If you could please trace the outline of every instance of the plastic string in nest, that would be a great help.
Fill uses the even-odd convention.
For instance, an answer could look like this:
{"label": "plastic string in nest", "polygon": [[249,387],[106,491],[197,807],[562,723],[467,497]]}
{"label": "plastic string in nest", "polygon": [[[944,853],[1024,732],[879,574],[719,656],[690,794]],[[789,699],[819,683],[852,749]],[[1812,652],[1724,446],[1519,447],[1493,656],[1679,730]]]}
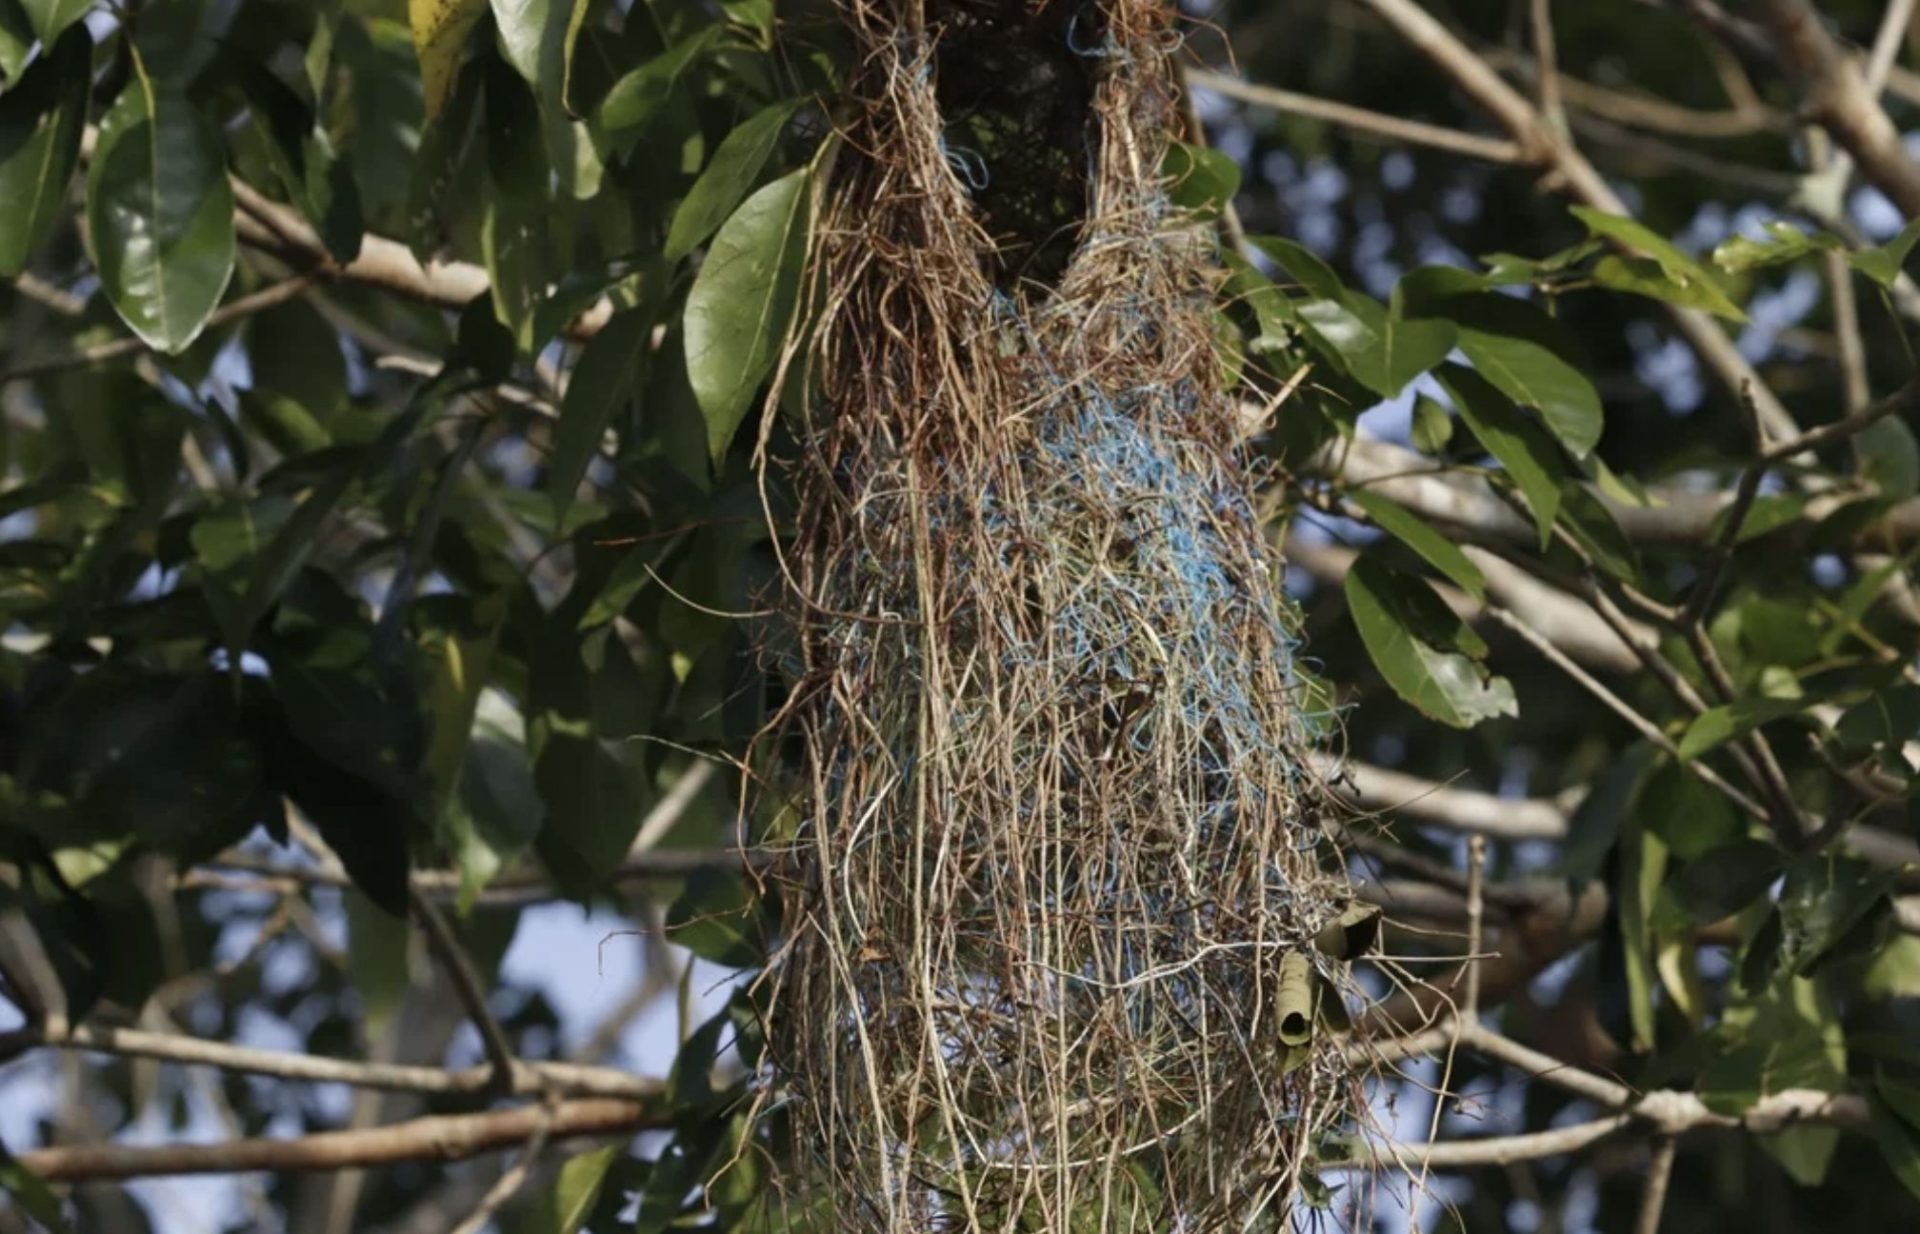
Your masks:
{"label": "plastic string in nest", "polygon": [[[1107,0],[1102,6],[996,0],[842,1],[867,57],[815,249],[823,309],[796,351],[820,381],[795,465],[800,525],[787,560],[804,671],[766,743],[803,752],[795,837],[782,862],[788,938],[768,977],[779,1114],[789,1131],[788,1217],[807,1229],[865,1231],[1200,1231],[1278,1228],[1323,1136],[1352,1117],[1357,1079],[1335,1034],[1356,920],[1307,775],[1291,644],[1238,448],[1239,424],[1213,348],[1208,244],[1167,206],[1158,170],[1174,120],[1172,5],[1155,0]],[[987,114],[1046,92],[1044,144],[1079,153],[1077,174]],[[989,195],[957,150],[961,130],[1003,134],[973,170],[1002,177]]]}

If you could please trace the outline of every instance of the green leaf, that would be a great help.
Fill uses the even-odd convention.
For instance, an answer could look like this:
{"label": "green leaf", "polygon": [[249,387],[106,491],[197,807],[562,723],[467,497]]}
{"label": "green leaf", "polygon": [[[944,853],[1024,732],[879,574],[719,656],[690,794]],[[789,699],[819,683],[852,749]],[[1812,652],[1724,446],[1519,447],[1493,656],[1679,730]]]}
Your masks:
{"label": "green leaf", "polygon": [[1423,581],[1398,571],[1371,553],[1363,553],[1348,573],[1344,587],[1348,605],[1367,651],[1389,685],[1422,713],[1450,726],[1465,728],[1495,716],[1518,714],[1512,686],[1503,678],[1491,677],[1471,658],[1484,653],[1484,646]]}
{"label": "green leaf", "polygon": [[461,768],[458,800],[452,813],[452,838],[461,875],[460,909],[468,912],[475,898],[499,871],[525,852],[539,834],[546,812],[526,751],[523,718],[500,691],[488,689],[480,694]]}
{"label": "green leaf", "polygon": [[800,103],[795,99],[773,104],[744,121],[730,132],[674,214],[664,250],[665,260],[676,262],[713,234],[752,189]]}
{"label": "green leaf", "polygon": [[1675,279],[1669,271],[1654,260],[1609,254],[1600,258],[1592,268],[1591,276],[1597,285],[1613,290],[1644,297],[1681,308],[1700,310],[1735,322],[1746,322],[1746,316],[1718,287],[1709,282],[1684,283]]}
{"label": "green leaf", "polygon": [[617,1144],[575,1155],[564,1163],[554,1184],[525,1230],[525,1234],[576,1234],[597,1205],[611,1166],[624,1150],[624,1146]]}
{"label": "green leaf", "polygon": [[1167,184],[1168,199],[1175,205],[1203,219],[1218,218],[1231,203],[1240,188],[1241,174],[1238,163],[1229,156],[1215,149],[1174,141],[1169,144],[1161,166],[1161,173]]}
{"label": "green leaf", "polygon": [[1721,243],[1714,251],[1713,262],[1728,273],[1743,273],[1755,269],[1792,262],[1817,251],[1844,248],[1843,241],[1827,232],[1805,233],[1788,223],[1775,220],[1763,224],[1766,240],[1737,235]]}
{"label": "green leaf", "polygon": [[1902,501],[1920,492],[1920,445],[1906,422],[1887,415],[1853,436],[1853,445],[1860,477],[1877,486],[1882,497],[1895,501]]}
{"label": "green leaf", "polygon": [[348,165],[336,156],[326,131],[316,124],[312,110],[291,88],[266,69],[233,56],[234,74],[245,94],[256,129],[263,137],[272,167],[287,196],[315,228],[335,261],[346,264],[358,256],[365,229],[358,189]]}
{"label": "green leaf", "polygon": [[724,34],[723,26],[710,25],[684,39],[645,64],[621,76],[613,85],[596,110],[595,122],[602,131],[615,132],[645,125],[662,109],[689,70],[714,48]]}
{"label": "green leaf", "polygon": [[1549,428],[1576,458],[1588,456],[1601,437],[1604,417],[1598,394],[1586,376],[1549,347],[1532,337],[1461,326],[1457,343],[1478,372],[1516,403],[1539,410]]}
{"label": "green leaf", "polygon": [[1711,708],[1694,719],[1677,744],[1679,757],[1684,761],[1692,760],[1771,721],[1798,713],[1810,705],[1806,699],[1749,698]]}
{"label": "green leaf", "polygon": [[0,0],[0,89],[8,88],[17,81],[35,44],[35,39],[30,22],[20,4],[20,0]]}
{"label": "green leaf", "polygon": [[1454,427],[1453,415],[1442,405],[1427,396],[1419,396],[1414,403],[1411,437],[1416,448],[1426,453],[1437,454],[1444,450],[1452,438]]}
{"label": "green leaf", "polygon": [[1508,399],[1479,373],[1449,363],[1436,370],[1436,376],[1475,438],[1500,462],[1533,513],[1543,549],[1548,543],[1564,497],[1559,479],[1567,473],[1561,455],[1551,440],[1534,424],[1523,418]]}
{"label": "green leaf", "polygon": [[1880,1095],[1870,1097],[1873,1137],[1892,1173],[1915,1197],[1920,1197],[1920,1129],[1905,1120]]}
{"label": "green leaf", "polygon": [[1647,827],[1661,837],[1675,857],[1689,862],[1716,848],[1740,838],[1743,825],[1731,802],[1676,761],[1665,760],[1648,780],[1640,798],[1640,808]]}
{"label": "green leaf", "polygon": [[489,0],[501,46],[508,61],[532,87],[540,88],[550,42],[564,36],[564,27],[558,25],[553,0]]}
{"label": "green leaf", "polygon": [[17,83],[0,96],[0,276],[17,276],[64,208],[67,187],[78,160],[82,131],[86,122],[92,44],[84,25],[64,33],[51,52],[38,59]]}
{"label": "green leaf", "polygon": [[1909,222],[1894,238],[1884,244],[1850,253],[1848,260],[1853,267],[1884,288],[1890,288],[1898,278],[1906,261],[1916,242],[1920,240],[1920,219]]}
{"label": "green leaf", "polygon": [[686,361],[692,387],[708,427],[709,448],[715,460],[723,455],[775,361],[793,315],[808,242],[811,189],[810,171],[800,168],[756,191],[722,226],[693,285],[684,312]]}
{"label": "green leaf", "polygon": [[1881,744],[1896,748],[1920,736],[1920,686],[1898,685],[1878,692],[1849,708],[1834,726],[1836,735],[1841,744],[1862,750]]}
{"label": "green leaf", "polygon": [[408,21],[419,66],[426,121],[430,124],[437,119],[452,94],[459,66],[471,34],[488,9],[488,0],[408,0]]}
{"label": "green leaf", "polygon": [[1656,275],[1637,265],[1604,259],[1595,268],[1595,277],[1603,284],[1704,310],[1738,323],[1746,320],[1745,314],[1731,302],[1706,270],[1654,231],[1635,220],[1582,206],[1573,206],[1570,211],[1585,223],[1592,235],[1608,238],[1629,252],[1651,260],[1657,269]]}
{"label": "green leaf", "polygon": [[1713,922],[1734,914],[1760,896],[1779,876],[1787,863],[1777,847],[1759,840],[1741,838],[1712,849],[1684,865],[1676,875],[1667,881],[1656,920],[1664,928],[1679,929]]}
{"label": "green leaf", "polygon": [[1345,295],[1345,288],[1332,268],[1301,244],[1285,238],[1272,236],[1250,236],[1250,242],[1269,256],[1313,298],[1337,301]]}
{"label": "green leaf", "polygon": [[564,517],[593,458],[598,452],[605,430],[618,410],[631,399],[649,351],[655,313],[651,304],[618,311],[586,345],[570,376],[554,436],[548,474],[548,489],[554,504],[556,520]]}
{"label": "green leaf", "polygon": [[667,939],[708,960],[730,968],[745,968],[760,964],[764,958],[764,936],[755,899],[740,874],[704,868],[695,871],[667,912],[665,926]]}
{"label": "green leaf", "polygon": [[1481,601],[1485,600],[1485,579],[1481,571],[1454,542],[1446,538],[1406,508],[1375,492],[1365,489],[1355,489],[1346,494],[1347,498],[1362,509],[1377,526],[1399,540],[1447,577]]}
{"label": "green leaf", "polygon": [[53,1234],[68,1234],[71,1229],[65,1218],[61,1202],[46,1182],[26,1169],[0,1143],[0,1193],[10,1198],[26,1216]]}
{"label": "green leaf", "polygon": [[89,243],[110,301],[132,330],[154,349],[177,354],[194,341],[224,293],[236,262],[233,205],[221,139],[201,111],[180,95],[155,91],[144,77],[125,91],[103,123],[90,167],[86,216]]}
{"label": "green leaf", "polygon": [[69,26],[84,16],[92,8],[92,0],[19,0],[30,21],[34,32],[43,45],[51,46]]}
{"label": "green leaf", "polygon": [[1659,984],[1654,962],[1655,941],[1652,928],[1654,906],[1669,860],[1665,843],[1636,818],[1629,818],[1622,840],[1621,903],[1619,917],[1632,1044],[1636,1052],[1648,1052],[1656,1045],[1657,1028],[1653,998]]}
{"label": "green leaf", "polygon": [[347,925],[347,973],[358,998],[359,1014],[369,1039],[379,1039],[399,1009],[401,1000],[412,979],[410,963],[411,938],[407,917],[384,911],[358,889],[349,889],[342,899]]}

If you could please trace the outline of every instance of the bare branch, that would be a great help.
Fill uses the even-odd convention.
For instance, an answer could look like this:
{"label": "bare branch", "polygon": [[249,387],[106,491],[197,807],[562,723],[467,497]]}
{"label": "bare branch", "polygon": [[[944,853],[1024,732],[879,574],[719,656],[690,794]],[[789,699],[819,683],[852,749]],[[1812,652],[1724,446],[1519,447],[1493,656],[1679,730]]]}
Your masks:
{"label": "bare branch", "polygon": [[1658,1234],[1659,1227],[1677,1150],[1677,1143],[1671,1136],[1661,1136],[1655,1141],[1641,1206],[1636,1220],[1635,1234]]}
{"label": "bare branch", "polygon": [[1214,71],[1191,69],[1186,73],[1189,84],[1258,107],[1314,119],[1391,142],[1425,146],[1490,162],[1505,164],[1526,163],[1532,161],[1519,142],[1483,136],[1400,118],[1335,101],[1252,83]]}
{"label": "bare branch", "polygon": [[[426,1066],[351,1060],[254,1048],[169,1033],[80,1025],[58,1033],[27,1028],[0,1034],[0,1059],[38,1048],[103,1053],[226,1070],[302,1082],[342,1084],[358,1088],[435,1095],[482,1094],[492,1081],[492,1068],[485,1065],[456,1070]],[[530,1097],[551,1089],[570,1095],[646,1100],[657,1098],[663,1089],[659,1081],[612,1068],[557,1062],[515,1062],[510,1093]]]}
{"label": "bare branch", "polygon": [[1801,83],[1807,115],[1825,128],[1852,157],[1866,177],[1909,218],[1920,217],[1920,168],[1906,155],[1899,132],[1877,102],[1878,86],[1870,86],[1859,67],[1830,33],[1809,0],[1765,0],[1760,7],[1770,30],[1778,59]]}
{"label": "bare branch", "polygon": [[604,1097],[563,1102],[550,1109],[534,1106],[476,1114],[426,1117],[381,1127],[320,1133],[291,1139],[247,1139],[205,1144],[134,1145],[106,1143],[54,1147],[19,1153],[16,1159],[30,1172],[47,1181],[95,1181],[168,1175],[330,1171],[411,1161],[457,1161],[491,1150],[529,1142],[545,1126],[548,1139],[623,1136],[671,1124],[668,1111],[638,1102]]}

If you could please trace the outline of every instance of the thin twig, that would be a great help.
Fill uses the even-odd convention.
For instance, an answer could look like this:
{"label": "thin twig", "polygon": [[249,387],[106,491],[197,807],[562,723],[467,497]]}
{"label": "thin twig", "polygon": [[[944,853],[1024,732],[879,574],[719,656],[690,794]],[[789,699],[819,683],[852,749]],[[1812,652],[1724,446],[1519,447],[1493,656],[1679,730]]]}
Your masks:
{"label": "thin twig", "polygon": [[440,910],[428,895],[416,890],[412,897],[415,912],[425,929],[429,943],[445,969],[482,1040],[487,1054],[492,1063],[494,1086],[501,1091],[511,1091],[517,1070],[514,1052],[501,1025],[488,1004],[486,990],[463,947],[452,932]]}
{"label": "thin twig", "polygon": [[[70,353],[27,362],[0,373],[0,385],[145,354],[154,349],[147,341],[137,336],[126,336],[86,347]],[[216,310],[207,318],[206,329],[240,318],[261,312],[291,300],[307,287],[310,281],[305,275],[298,275],[230,301]]]}
{"label": "thin twig", "polygon": [[1658,1234],[1666,1196],[1677,1151],[1677,1142],[1672,1136],[1662,1136],[1655,1139],[1648,1175],[1644,1187],[1642,1202],[1635,1225],[1635,1234]]}
{"label": "thin twig", "polygon": [[1331,100],[1252,83],[1211,70],[1189,69],[1187,77],[1190,84],[1254,106],[1323,121],[1359,133],[1398,143],[1424,146],[1499,164],[1522,164],[1532,161],[1519,142],[1474,134],[1384,114]]}

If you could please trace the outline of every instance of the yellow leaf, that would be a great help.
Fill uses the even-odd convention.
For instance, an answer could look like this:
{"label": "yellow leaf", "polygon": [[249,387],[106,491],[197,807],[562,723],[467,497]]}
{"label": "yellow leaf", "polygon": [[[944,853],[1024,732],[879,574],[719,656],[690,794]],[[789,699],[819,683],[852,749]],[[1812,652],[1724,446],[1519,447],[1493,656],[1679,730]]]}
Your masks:
{"label": "yellow leaf", "polygon": [[460,60],[469,34],[488,8],[488,0],[409,0],[408,9],[411,32],[420,65],[426,120],[434,121],[452,93]]}

